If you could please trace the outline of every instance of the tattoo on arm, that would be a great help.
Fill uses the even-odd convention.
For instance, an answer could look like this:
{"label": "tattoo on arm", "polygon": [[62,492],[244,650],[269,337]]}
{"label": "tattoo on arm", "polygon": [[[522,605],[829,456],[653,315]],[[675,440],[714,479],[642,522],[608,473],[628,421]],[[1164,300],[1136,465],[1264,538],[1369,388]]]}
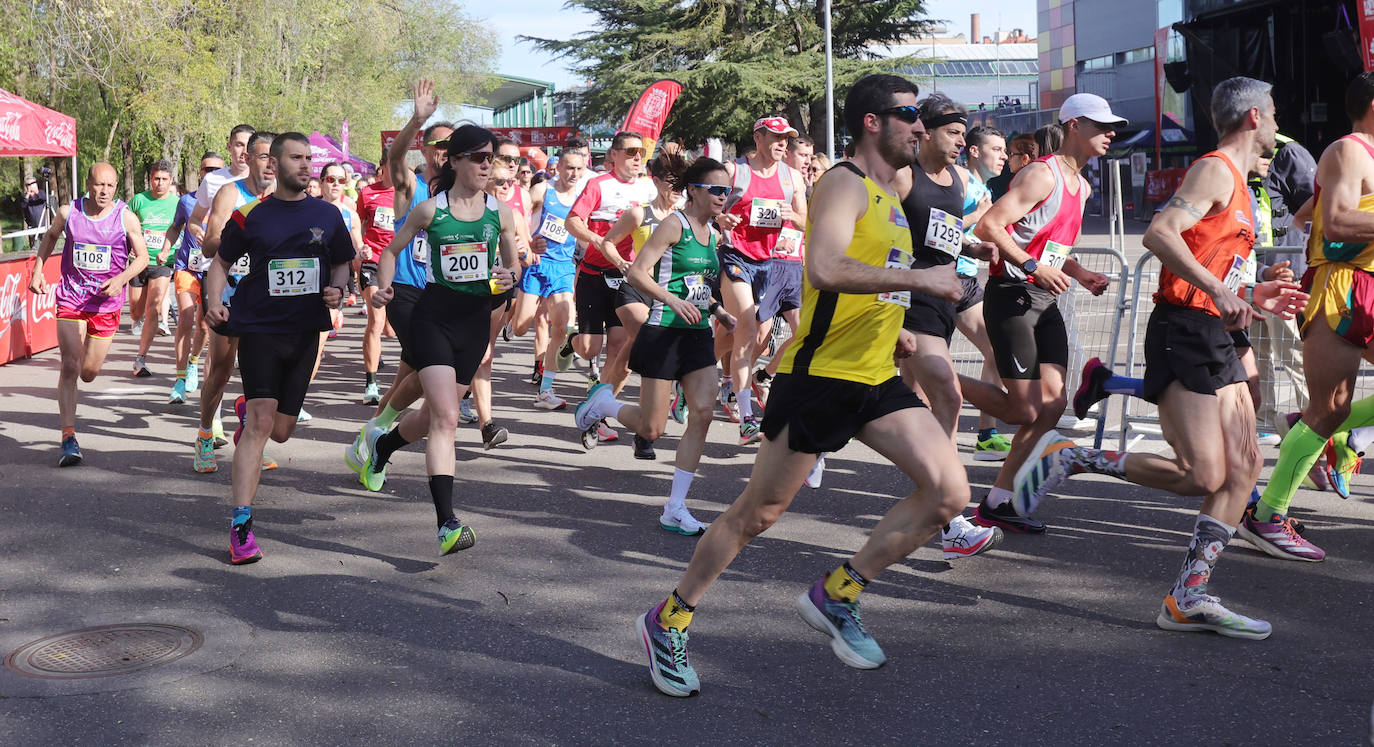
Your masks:
{"label": "tattoo on arm", "polygon": [[1166,208],[1172,207],[1182,210],[1190,215],[1196,220],[1201,220],[1205,215],[1205,213],[1189,202],[1175,195],[1170,198],[1166,204]]}

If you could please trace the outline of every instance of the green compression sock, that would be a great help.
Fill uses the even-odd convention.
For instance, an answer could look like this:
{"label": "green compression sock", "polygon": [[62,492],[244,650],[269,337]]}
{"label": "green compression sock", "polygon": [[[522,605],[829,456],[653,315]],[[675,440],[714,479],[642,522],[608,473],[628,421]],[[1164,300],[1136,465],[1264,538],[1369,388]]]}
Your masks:
{"label": "green compression sock", "polygon": [[1289,432],[1282,442],[1279,458],[1255,510],[1256,520],[1270,522],[1276,514],[1286,514],[1296,490],[1320,456],[1327,440],[1310,429],[1305,422],[1299,421]]}
{"label": "green compression sock", "polygon": [[382,428],[390,429],[401,413],[394,409],[389,404],[383,408],[383,412],[374,419],[375,425]]}
{"label": "green compression sock", "polygon": [[1374,395],[1352,403],[1350,415],[1342,423],[1331,437],[1339,444],[1346,442],[1349,431],[1374,424]]}

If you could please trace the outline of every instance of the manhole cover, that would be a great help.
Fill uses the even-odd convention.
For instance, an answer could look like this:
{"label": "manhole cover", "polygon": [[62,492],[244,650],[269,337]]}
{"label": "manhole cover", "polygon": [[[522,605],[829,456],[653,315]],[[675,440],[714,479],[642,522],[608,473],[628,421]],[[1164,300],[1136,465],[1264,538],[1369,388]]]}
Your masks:
{"label": "manhole cover", "polygon": [[174,625],[141,623],[98,626],[51,636],[31,642],[12,651],[5,659],[5,668],[22,675],[48,679],[83,679],[121,675],[173,662],[197,650],[205,640],[197,630]]}

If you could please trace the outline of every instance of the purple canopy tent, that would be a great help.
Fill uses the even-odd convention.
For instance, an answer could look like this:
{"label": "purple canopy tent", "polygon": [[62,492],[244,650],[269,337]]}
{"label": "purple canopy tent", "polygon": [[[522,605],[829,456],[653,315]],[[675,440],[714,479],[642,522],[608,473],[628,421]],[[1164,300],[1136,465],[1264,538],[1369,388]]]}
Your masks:
{"label": "purple canopy tent", "polygon": [[369,175],[377,173],[376,165],[351,155],[345,155],[339,143],[331,137],[323,134],[316,130],[309,136],[312,154],[312,176],[318,177],[323,168],[331,162],[340,161],[348,161],[356,172]]}

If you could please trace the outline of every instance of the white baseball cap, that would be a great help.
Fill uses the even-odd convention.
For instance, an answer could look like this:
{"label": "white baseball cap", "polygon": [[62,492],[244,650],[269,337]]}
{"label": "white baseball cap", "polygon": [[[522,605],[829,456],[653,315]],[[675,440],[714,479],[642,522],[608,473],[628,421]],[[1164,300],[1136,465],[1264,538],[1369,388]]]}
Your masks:
{"label": "white baseball cap", "polygon": [[1094,94],[1086,93],[1076,93],[1066,98],[1059,111],[1059,121],[1063,123],[1075,118],[1082,117],[1098,123],[1115,127],[1123,127],[1129,124],[1127,120],[1113,113],[1107,101],[1103,98]]}

